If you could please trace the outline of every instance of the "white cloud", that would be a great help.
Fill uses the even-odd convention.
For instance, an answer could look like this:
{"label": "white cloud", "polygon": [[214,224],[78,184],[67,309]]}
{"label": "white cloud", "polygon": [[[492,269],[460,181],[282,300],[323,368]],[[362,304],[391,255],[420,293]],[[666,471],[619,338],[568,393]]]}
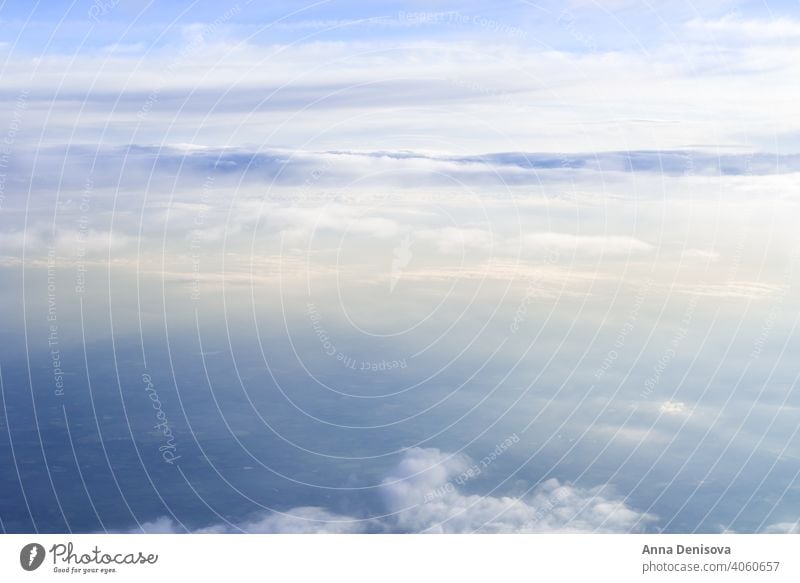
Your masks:
{"label": "white cloud", "polygon": [[766,527],[763,532],[767,533],[778,534],[800,534],[800,522],[783,522],[772,524]]}
{"label": "white cloud", "polygon": [[639,530],[644,525],[656,519],[652,516],[635,511],[604,487],[582,488],[551,479],[538,486],[531,494],[522,498],[503,496],[484,496],[463,494],[451,481],[472,464],[465,456],[453,456],[434,449],[415,448],[407,451],[405,458],[383,483],[383,496],[396,528],[413,532],[462,533],[478,532],[495,533],[539,532],[627,532]]}
{"label": "white cloud", "polygon": [[140,527],[129,532],[143,532],[147,534],[169,534],[183,532],[183,531],[174,521],[167,517],[160,517],[154,520],[142,523]]}
{"label": "white cloud", "polygon": [[288,533],[299,534],[322,533],[350,533],[362,531],[364,527],[364,521],[333,513],[318,507],[299,507],[285,513],[274,512],[244,523],[238,526],[244,531],[250,533]]}
{"label": "white cloud", "polygon": [[[50,136],[69,136],[77,123],[85,142],[115,140],[117,144],[191,141],[232,145],[271,142],[296,147],[309,142],[320,148],[353,145],[369,149],[385,147],[386,135],[435,136],[435,143],[453,142],[474,153],[512,149],[519,151],[577,151],[669,148],[701,141],[713,134],[721,142],[736,139],[750,144],[774,129],[797,131],[791,104],[796,100],[797,47],[798,21],[786,19],[750,20],[729,17],[717,20],[699,19],[684,27],[679,37],[647,51],[572,53],[477,42],[441,42],[436,36],[424,44],[400,40],[388,52],[383,42],[308,42],[266,47],[247,43],[211,43],[193,47],[190,57],[182,60],[168,49],[148,51],[144,60],[139,53],[118,53],[95,57],[53,54],[37,60],[22,54],[10,61],[3,82],[12,98],[21,87],[30,89],[25,125],[32,136],[39,135],[39,119],[47,119]],[[788,47],[741,41],[731,50],[710,50],[706,40],[719,36],[784,41]],[[430,138],[408,139],[402,146],[414,149],[431,148]],[[79,112],[74,106],[74,94],[82,95],[91,87]],[[52,93],[53,78],[63,81],[62,92]],[[103,129],[110,120],[118,127],[111,137]],[[752,84],[751,71],[759,71],[762,83]],[[717,73],[741,72],[721,79]],[[491,130],[475,131],[474,122]],[[263,107],[264,95],[270,95],[269,107]]]}
{"label": "white cloud", "polygon": [[493,234],[489,231],[482,229],[470,228],[446,227],[439,229],[430,229],[422,230],[416,233],[419,238],[431,240],[435,243],[440,252],[450,254],[464,254],[468,249],[491,250],[493,242]]}
{"label": "white cloud", "polygon": [[7,251],[12,250],[18,250],[23,248],[26,243],[30,246],[32,237],[35,243],[40,243],[38,237],[34,237],[29,233],[26,238],[26,233],[21,231],[16,231],[14,232],[4,232],[0,233],[0,247]]}
{"label": "white cloud", "polygon": [[687,410],[686,404],[682,402],[670,401],[665,401],[659,405],[659,411],[664,414],[673,415],[679,415],[685,413]]}
{"label": "white cloud", "polygon": [[522,237],[522,247],[529,251],[554,251],[568,258],[573,255],[594,257],[623,256],[649,252],[653,247],[648,243],[639,239],[625,236],[599,236],[575,235],[564,233],[544,232],[526,235]]}
{"label": "white cloud", "polygon": [[360,235],[368,237],[385,238],[396,236],[399,231],[399,225],[393,220],[377,216],[365,216],[358,213],[359,209],[338,204],[329,204],[319,207],[281,207],[274,205],[265,206],[262,211],[265,223],[276,229],[298,237],[308,237],[313,231],[326,230],[355,235]]}
{"label": "white cloud", "polygon": [[688,260],[707,261],[714,262],[720,258],[720,254],[714,251],[690,248],[683,251],[681,256],[683,260]]}
{"label": "white cloud", "polygon": [[74,230],[63,230],[59,231],[55,242],[56,247],[66,252],[93,254],[107,253],[111,249],[115,250],[126,247],[132,240],[128,235],[119,232],[97,231],[92,229],[84,231]]}
{"label": "white cloud", "polygon": [[[589,533],[638,532],[657,519],[652,515],[634,510],[607,486],[584,488],[550,478],[523,497],[469,495],[461,492],[454,480],[474,463],[464,455],[446,453],[434,448],[413,448],[407,450],[402,460],[383,480],[380,491],[387,515],[376,519],[363,519],[337,514],[318,507],[298,507],[282,512],[269,512],[236,525],[216,524],[194,531],[204,533],[244,532],[257,533],[352,533],[356,532],[483,533],[541,533],[556,532]],[[162,517],[129,532],[165,533],[184,532],[170,518]]]}
{"label": "white cloud", "polygon": [[779,285],[767,284],[749,281],[728,281],[730,282],[689,285],[680,286],[680,291],[694,295],[724,299],[762,300],[775,296],[780,293],[783,288]]}
{"label": "white cloud", "polygon": [[[193,530],[194,533],[209,534],[233,532],[306,534],[323,533],[333,534],[358,532],[363,530],[364,521],[336,514],[319,507],[296,507],[285,513],[277,512],[270,512],[254,518],[237,525],[219,523]],[[186,532],[186,530],[169,517],[163,516],[151,521],[142,523],[140,527],[126,531],[130,533],[162,534],[176,534]]]}
{"label": "white cloud", "polygon": [[690,31],[697,32],[704,35],[712,34],[713,40],[718,40],[720,36],[728,36],[737,40],[778,42],[793,39],[800,38],[800,21],[786,18],[762,19],[747,19],[735,14],[730,14],[718,19],[695,18],[686,23]]}

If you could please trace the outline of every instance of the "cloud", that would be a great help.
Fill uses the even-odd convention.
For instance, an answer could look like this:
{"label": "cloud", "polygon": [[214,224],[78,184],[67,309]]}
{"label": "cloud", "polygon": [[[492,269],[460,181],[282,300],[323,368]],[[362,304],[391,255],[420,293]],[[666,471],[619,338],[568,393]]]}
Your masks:
{"label": "cloud", "polygon": [[737,40],[776,42],[800,38],[800,21],[786,18],[762,19],[747,19],[735,14],[730,14],[721,18],[715,19],[694,18],[686,24],[690,31],[705,35],[712,34],[713,40],[719,40],[719,36],[730,37]]}
{"label": "cloud", "polygon": [[400,227],[394,220],[379,216],[363,216],[358,207],[332,203],[312,207],[284,206],[273,204],[254,207],[245,203],[240,211],[242,221],[253,221],[253,217],[260,217],[261,228],[276,233],[280,232],[303,240],[318,232],[328,231],[343,236],[357,235],[382,239],[392,238],[398,234]]}
{"label": "cloud", "polygon": [[774,297],[781,293],[783,287],[779,285],[768,284],[750,281],[729,281],[721,283],[697,284],[680,286],[679,291],[693,295],[726,299],[762,300]]}
{"label": "cloud", "polygon": [[[0,247],[7,251],[12,250],[17,250],[21,249],[25,246],[26,242],[30,245],[31,236],[30,235],[26,237],[25,233],[21,231],[15,231],[13,232],[0,232]],[[35,242],[39,243],[38,238]]]}
{"label": "cloud", "polygon": [[522,246],[529,251],[549,250],[568,257],[574,255],[589,257],[627,256],[629,255],[649,252],[653,247],[649,243],[635,238],[624,236],[597,236],[575,235],[564,233],[545,232],[526,235],[522,237]]}
{"label": "cloud", "polygon": [[286,513],[271,513],[259,518],[241,524],[240,528],[244,531],[250,533],[285,533],[300,534],[323,533],[351,533],[363,531],[364,527],[364,521],[350,517],[339,515],[318,507],[297,507]]}
{"label": "cloud", "polygon": [[720,254],[714,251],[690,248],[692,249],[686,249],[682,252],[681,257],[684,260],[692,260],[714,262],[720,258]]}
{"label": "cloud", "polygon": [[[526,46],[511,49],[502,42],[446,42],[439,34],[443,27],[424,27],[432,34],[425,43],[400,38],[388,51],[384,39],[368,42],[295,42],[265,46],[249,42],[200,44],[184,56],[173,47],[149,47],[144,53],[118,51],[103,55],[49,54],[47,60],[22,53],[10,60],[4,75],[5,101],[9,111],[20,89],[30,91],[24,129],[32,142],[41,133],[39,125],[46,118],[50,143],[67,140],[75,126],[81,127],[81,142],[150,143],[197,140],[212,144],[278,143],[296,147],[308,143],[335,149],[354,142],[366,148],[384,147],[386,135],[421,136],[406,147],[431,148],[431,140],[458,143],[475,153],[507,147],[524,150],[576,151],[588,144],[604,144],[604,149],[676,148],[715,135],[721,143],[732,140],[752,146],[768,144],[760,139],[770,128],[797,129],[790,107],[797,89],[788,81],[796,77],[796,48],[741,41],[729,51],[709,50],[707,39],[721,35],[782,41],[796,38],[796,20],[746,20],[732,17],[716,20],[699,19],[675,30],[682,33],[645,51],[614,51],[614,45],[584,54]],[[637,109],[644,102],[649,107],[639,115],[611,115]],[[761,72],[765,82],[752,84],[751,71]],[[476,121],[491,131],[466,130]],[[719,83],[718,72],[735,73]],[[110,121],[116,129],[112,134],[103,130]],[[548,123],[540,123],[545,105]],[[62,79],[56,92],[52,78]]]}
{"label": "cloud", "polygon": [[[396,467],[387,474],[380,485],[380,495],[386,514],[380,518],[361,518],[337,514],[319,507],[298,507],[282,512],[268,512],[233,526],[219,523],[193,531],[200,533],[246,532],[251,533],[346,533],[369,532],[415,533],[604,533],[639,532],[656,520],[655,516],[635,510],[606,486],[583,488],[552,478],[535,487],[530,493],[522,497],[464,494],[458,485],[459,478],[475,463],[465,455],[446,453],[434,448],[410,448]],[[128,532],[165,533],[185,532],[168,517],[161,517]]]}
{"label": "cloud", "polygon": [[[262,533],[311,534],[320,533],[335,534],[361,532],[365,521],[332,513],[322,508],[310,506],[306,507],[296,507],[285,513],[277,512],[270,512],[235,525],[219,523],[190,531],[199,534],[217,534],[235,532]],[[168,517],[162,516],[152,521],[144,522],[137,528],[125,531],[129,533],[162,534],[184,534],[187,530]]]}
{"label": "cloud", "polygon": [[800,522],[783,522],[779,523],[772,524],[766,527],[763,532],[765,533],[780,534],[800,534]]}
{"label": "cloud", "polygon": [[142,523],[139,528],[127,532],[134,532],[138,533],[141,532],[147,534],[170,534],[184,532],[174,521],[167,517],[160,517],[154,520]]}
{"label": "cloud", "polygon": [[433,241],[440,252],[448,254],[463,254],[468,250],[472,249],[483,250],[490,250],[493,244],[493,234],[485,229],[471,228],[446,227],[439,229],[429,229],[420,231],[416,233],[417,237]]}
{"label": "cloud", "polygon": [[388,511],[393,512],[392,519],[395,529],[411,532],[456,533],[587,532],[629,532],[639,530],[642,525],[654,521],[655,517],[635,511],[604,487],[583,488],[551,479],[536,487],[531,494],[524,497],[466,495],[453,484],[453,480],[473,464],[468,458],[444,453],[436,449],[415,448],[407,451],[404,459],[384,481],[382,494]]}
{"label": "cloud", "polygon": [[664,414],[673,415],[680,415],[686,412],[687,410],[686,404],[682,402],[670,401],[665,401],[659,405],[659,411]]}
{"label": "cloud", "polygon": [[84,231],[73,229],[69,230],[60,230],[57,235],[55,242],[55,246],[62,249],[80,253],[81,255],[86,254],[101,254],[106,253],[110,250],[117,250],[126,247],[131,241],[131,237],[127,235],[117,232],[110,232],[106,231],[102,232],[92,229],[88,229]]}

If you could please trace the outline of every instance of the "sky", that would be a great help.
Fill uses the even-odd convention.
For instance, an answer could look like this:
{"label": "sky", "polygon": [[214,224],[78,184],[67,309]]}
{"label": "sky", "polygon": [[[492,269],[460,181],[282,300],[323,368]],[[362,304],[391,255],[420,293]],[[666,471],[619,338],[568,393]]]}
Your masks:
{"label": "sky", "polygon": [[372,2],[169,2],[97,0],[89,2],[0,3],[0,387],[0,528],[13,532],[797,532],[800,502],[795,351],[797,347],[798,173],[800,169],[800,4],[787,1]]}

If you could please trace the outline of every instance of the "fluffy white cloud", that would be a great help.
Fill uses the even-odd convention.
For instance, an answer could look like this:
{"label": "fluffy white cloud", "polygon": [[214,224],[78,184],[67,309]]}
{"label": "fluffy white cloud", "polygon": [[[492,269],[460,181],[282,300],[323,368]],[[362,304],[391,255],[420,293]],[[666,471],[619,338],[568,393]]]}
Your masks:
{"label": "fluffy white cloud", "polygon": [[551,479],[536,487],[531,494],[522,498],[470,495],[462,493],[453,481],[472,464],[468,458],[444,453],[435,449],[414,448],[408,451],[404,459],[383,483],[383,496],[388,510],[393,513],[391,519],[396,529],[413,532],[457,533],[483,532],[492,533],[543,532],[628,532],[640,530],[643,526],[655,520],[653,516],[634,511],[605,487],[582,488]]}
{"label": "fluffy white cloud", "polygon": [[[656,520],[655,516],[635,510],[606,486],[584,488],[550,479],[539,485],[524,497],[471,495],[463,493],[458,486],[459,479],[474,463],[465,455],[446,453],[434,448],[413,448],[407,450],[402,460],[383,480],[380,491],[386,514],[383,518],[367,519],[340,515],[318,507],[296,507],[281,513],[270,512],[236,525],[215,524],[195,531],[205,533],[244,532],[257,533],[342,533],[369,532],[458,533],[538,533],[561,532],[586,533],[638,532]],[[185,531],[168,518],[162,517],[129,532],[166,533]]]}

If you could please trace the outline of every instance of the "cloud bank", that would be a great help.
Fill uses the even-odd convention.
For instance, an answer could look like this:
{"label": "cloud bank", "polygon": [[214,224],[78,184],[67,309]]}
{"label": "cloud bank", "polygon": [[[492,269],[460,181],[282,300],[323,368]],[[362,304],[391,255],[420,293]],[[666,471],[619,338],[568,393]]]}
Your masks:
{"label": "cloud bank", "polygon": [[[296,507],[283,512],[268,512],[237,524],[218,523],[192,531],[200,533],[358,533],[362,532],[417,533],[615,533],[640,532],[657,521],[655,516],[632,508],[608,486],[584,488],[550,478],[520,497],[467,494],[462,491],[459,478],[474,464],[466,455],[446,453],[434,448],[410,448],[396,467],[387,474],[380,487],[380,497],[386,514],[377,518],[363,518],[338,514],[320,507]],[[168,517],[161,517],[128,532],[163,533],[178,533],[186,531]]]}

